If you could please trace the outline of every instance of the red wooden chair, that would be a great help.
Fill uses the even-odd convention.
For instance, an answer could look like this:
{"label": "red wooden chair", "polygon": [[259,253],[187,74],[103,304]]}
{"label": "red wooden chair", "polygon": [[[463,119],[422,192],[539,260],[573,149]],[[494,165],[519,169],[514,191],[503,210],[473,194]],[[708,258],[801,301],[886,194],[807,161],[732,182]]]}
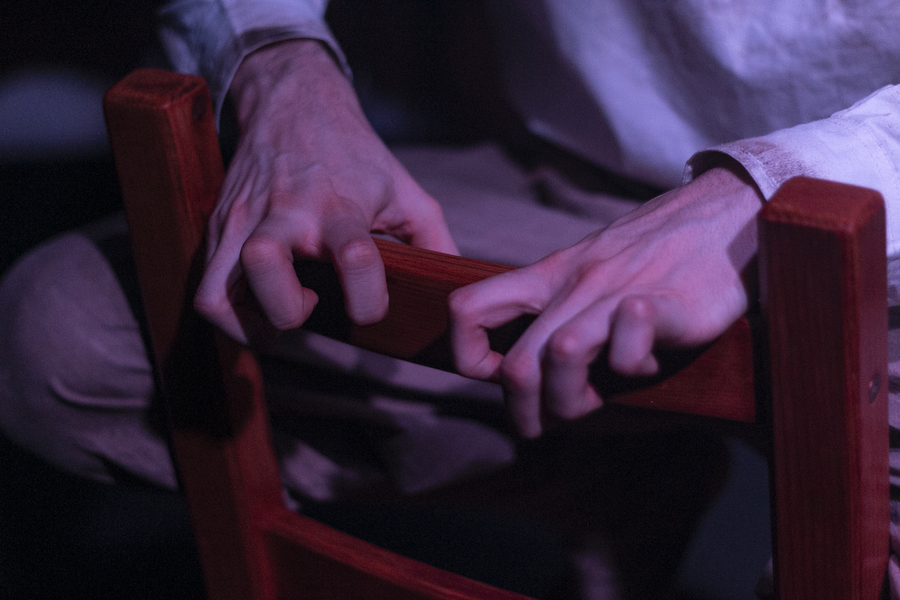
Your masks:
{"label": "red wooden chair", "polygon": [[[807,179],[789,181],[763,211],[761,266],[763,328],[751,328],[744,318],[690,362],[636,389],[597,375],[612,402],[772,425],[773,452],[773,496],[776,586],[781,599],[875,600],[881,592],[888,554],[888,465],[884,211],[879,195],[871,190]],[[278,469],[271,447],[259,368],[252,353],[209,328],[192,310],[191,301],[202,264],[201,244],[205,226],[224,175],[208,92],[201,78],[143,69],[124,78],[105,97],[106,116],[130,224],[160,383],[170,409],[174,451],[194,524],[210,599],[324,598],[424,598],[459,599],[521,597],[400,557],[289,511],[283,501]],[[446,296],[452,289],[508,268],[378,241],[386,265],[391,301],[390,316],[375,326],[355,327],[342,317],[316,326],[327,334],[396,357],[450,369],[446,344]]]}

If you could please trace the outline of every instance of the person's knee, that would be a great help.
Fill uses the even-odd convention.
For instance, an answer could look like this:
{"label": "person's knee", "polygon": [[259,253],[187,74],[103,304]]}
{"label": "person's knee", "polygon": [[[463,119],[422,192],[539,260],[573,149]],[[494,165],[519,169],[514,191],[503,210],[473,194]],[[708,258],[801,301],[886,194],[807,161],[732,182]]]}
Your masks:
{"label": "person's knee", "polygon": [[114,415],[123,411],[139,414],[147,410],[153,390],[153,379],[138,325],[114,271],[99,249],[96,241],[83,233],[70,233],[47,243],[30,252],[8,272],[0,287],[0,430],[14,442],[65,468],[76,470],[101,468],[80,441],[80,436],[105,414]]}

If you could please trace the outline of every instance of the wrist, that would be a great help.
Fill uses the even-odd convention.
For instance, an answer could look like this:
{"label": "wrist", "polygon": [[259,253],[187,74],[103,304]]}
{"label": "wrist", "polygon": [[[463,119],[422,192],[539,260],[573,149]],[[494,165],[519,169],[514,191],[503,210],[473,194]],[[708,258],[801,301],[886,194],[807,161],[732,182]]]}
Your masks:
{"label": "wrist", "polygon": [[730,213],[732,222],[728,236],[730,240],[727,249],[729,258],[741,277],[751,313],[758,311],[759,288],[757,255],[758,247],[758,214],[765,202],[764,196],[755,182],[744,167],[737,160],[723,154],[724,159],[714,167],[703,173],[698,179],[707,180],[716,192],[720,210]]}
{"label": "wrist", "polygon": [[265,115],[265,106],[279,107],[302,100],[308,102],[324,93],[330,94],[352,92],[352,87],[325,44],[315,39],[294,39],[267,45],[247,55],[239,65],[229,90],[236,107],[239,121],[243,129],[252,118]]}
{"label": "wrist", "polygon": [[715,180],[715,185],[726,188],[731,191],[742,196],[751,204],[750,199],[754,198],[760,205],[755,207],[760,209],[765,200],[764,196],[758,186],[745,167],[731,156],[724,154],[719,154],[714,165],[709,166],[698,178],[706,178]]}

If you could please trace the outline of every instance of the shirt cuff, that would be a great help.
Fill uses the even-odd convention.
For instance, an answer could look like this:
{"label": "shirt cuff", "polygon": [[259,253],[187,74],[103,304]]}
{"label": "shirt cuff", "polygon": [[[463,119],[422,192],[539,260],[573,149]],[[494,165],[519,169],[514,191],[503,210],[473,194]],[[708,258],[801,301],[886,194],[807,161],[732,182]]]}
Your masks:
{"label": "shirt cuff", "polygon": [[724,144],[695,154],[687,163],[684,178],[685,184],[718,164],[724,155],[732,157],[745,168],[767,201],[790,178],[801,175],[872,188],[880,192],[885,200],[887,223],[887,251],[889,257],[900,256],[900,150],[900,86],[886,86],[852,106],[825,119],[774,132],[768,135]]}
{"label": "shirt cuff", "polygon": [[159,36],[174,69],[178,71],[202,76],[207,81],[214,105],[217,122],[232,79],[242,59],[255,50],[270,44],[293,39],[313,39],[324,43],[330,50],[341,69],[349,78],[351,73],[345,57],[324,20],[324,2],[302,2],[279,0],[255,0],[251,2],[236,2],[225,0],[178,0],[168,3],[159,11],[160,23]]}

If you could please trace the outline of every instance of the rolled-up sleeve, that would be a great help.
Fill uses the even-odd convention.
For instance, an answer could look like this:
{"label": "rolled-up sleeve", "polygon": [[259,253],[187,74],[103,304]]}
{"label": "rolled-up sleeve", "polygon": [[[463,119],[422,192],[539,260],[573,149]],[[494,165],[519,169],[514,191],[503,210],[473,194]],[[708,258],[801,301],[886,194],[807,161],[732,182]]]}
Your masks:
{"label": "rolled-up sleeve", "polygon": [[326,44],[348,77],[350,72],[343,54],[324,20],[324,16],[327,0],[174,0],[165,4],[160,10],[160,39],[174,68],[182,72],[200,75],[208,82],[218,118],[231,81],[242,59],[251,52],[268,44],[291,39],[316,39]]}
{"label": "rolled-up sleeve", "polygon": [[694,155],[687,164],[684,181],[689,181],[716,163],[716,155],[723,153],[734,158],[745,167],[767,200],[783,183],[794,176],[809,176],[877,189],[884,197],[887,215],[887,254],[893,258],[900,256],[900,86],[888,86],[880,89],[852,106],[825,119],[774,132],[764,136],[727,143]]}

